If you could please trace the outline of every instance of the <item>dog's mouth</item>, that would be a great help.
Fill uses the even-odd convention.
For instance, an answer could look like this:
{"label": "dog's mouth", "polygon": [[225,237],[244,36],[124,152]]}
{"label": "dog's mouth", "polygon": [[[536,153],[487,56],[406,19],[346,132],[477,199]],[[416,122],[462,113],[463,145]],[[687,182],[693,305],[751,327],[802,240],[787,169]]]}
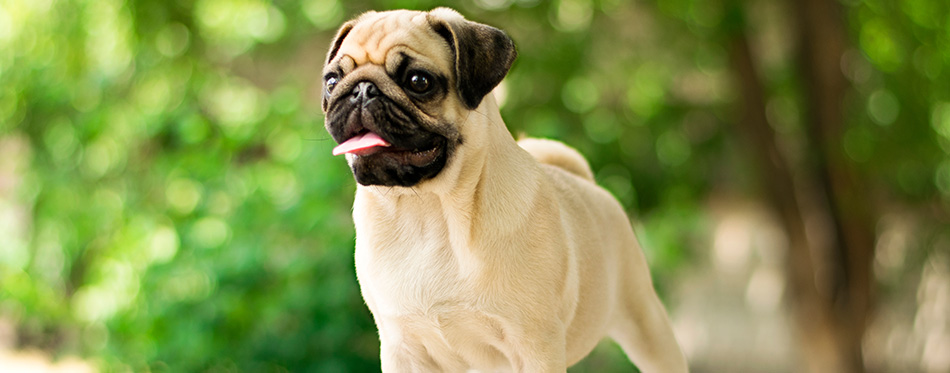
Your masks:
{"label": "dog's mouth", "polygon": [[351,154],[350,164],[357,182],[363,185],[406,186],[411,187],[422,181],[433,177],[439,173],[446,163],[448,156],[447,138],[430,132],[411,140],[398,142],[386,140],[376,132],[365,129],[343,141],[333,149],[333,155]]}
{"label": "dog's mouth", "polygon": [[395,146],[372,131],[364,131],[345,141],[333,149],[333,155],[352,154],[358,157],[384,157],[392,160],[400,164],[418,167],[424,167],[433,163],[440,156],[444,142],[437,138],[425,147],[412,149]]}

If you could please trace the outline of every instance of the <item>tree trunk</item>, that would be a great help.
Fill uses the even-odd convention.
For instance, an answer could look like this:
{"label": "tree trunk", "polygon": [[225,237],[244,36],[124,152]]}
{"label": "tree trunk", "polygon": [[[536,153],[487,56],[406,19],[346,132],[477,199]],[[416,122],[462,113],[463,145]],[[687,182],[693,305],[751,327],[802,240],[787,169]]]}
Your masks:
{"label": "tree trunk", "polygon": [[[730,57],[742,105],[741,117],[737,124],[739,132],[745,134],[770,203],[778,213],[789,239],[787,266],[789,297],[807,370],[811,372],[863,372],[862,342],[872,303],[872,267],[874,235],[867,193],[858,187],[857,173],[842,151],[841,142],[845,131],[843,101],[848,86],[839,68],[845,40],[839,12],[833,0],[804,0],[788,2],[794,8],[799,37],[806,129],[808,136],[806,145],[813,158],[801,167],[807,179],[819,180],[811,199],[827,202],[818,206],[832,223],[834,236],[827,247],[816,247],[805,229],[807,219],[803,211],[801,183],[780,151],[774,131],[767,121],[765,93],[746,34],[740,2],[731,2],[731,14],[737,16],[729,37]],[[829,276],[818,276],[818,268],[827,269]]]}
{"label": "tree trunk", "polygon": [[874,214],[871,209],[869,194],[856,169],[843,150],[842,141],[847,128],[844,98],[850,87],[839,67],[847,44],[840,6],[835,0],[789,0],[788,5],[793,9],[799,38],[798,43],[800,73],[804,83],[805,120],[814,152],[814,164],[830,214],[834,223],[835,240],[833,245],[837,276],[832,279],[833,299],[841,326],[848,359],[849,371],[864,371],[861,344],[870,316],[873,302]]}

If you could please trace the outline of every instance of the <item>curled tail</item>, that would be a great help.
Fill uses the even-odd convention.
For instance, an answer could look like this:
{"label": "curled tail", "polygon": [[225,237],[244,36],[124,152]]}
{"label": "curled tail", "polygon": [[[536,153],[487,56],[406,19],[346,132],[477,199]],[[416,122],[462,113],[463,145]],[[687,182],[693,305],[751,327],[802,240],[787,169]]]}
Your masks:
{"label": "curled tail", "polygon": [[541,163],[556,166],[580,177],[593,181],[594,179],[592,171],[586,159],[576,150],[560,142],[552,140],[533,138],[524,138],[518,141],[518,145],[524,149]]}

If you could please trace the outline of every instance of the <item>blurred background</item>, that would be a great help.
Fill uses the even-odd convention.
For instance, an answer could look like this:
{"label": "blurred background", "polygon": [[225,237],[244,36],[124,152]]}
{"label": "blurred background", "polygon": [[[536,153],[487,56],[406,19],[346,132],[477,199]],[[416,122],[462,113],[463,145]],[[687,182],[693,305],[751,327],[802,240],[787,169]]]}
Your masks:
{"label": "blurred background", "polygon": [[[518,45],[520,57],[496,95],[512,132],[559,139],[586,153],[598,178],[628,209],[651,264],[653,277],[695,372],[950,372],[950,4],[944,0],[672,0],[668,1],[576,0],[477,0],[453,2],[426,0],[0,0],[0,371],[269,372],[378,372],[378,344],[374,325],[357,289],[352,258],[354,234],[349,213],[355,185],[344,160],[329,155],[334,143],[324,131],[320,103],[321,68],[332,32],[344,21],[368,9],[455,7],[469,18],[505,29]],[[624,372],[633,369],[617,346],[607,341],[570,372]]]}

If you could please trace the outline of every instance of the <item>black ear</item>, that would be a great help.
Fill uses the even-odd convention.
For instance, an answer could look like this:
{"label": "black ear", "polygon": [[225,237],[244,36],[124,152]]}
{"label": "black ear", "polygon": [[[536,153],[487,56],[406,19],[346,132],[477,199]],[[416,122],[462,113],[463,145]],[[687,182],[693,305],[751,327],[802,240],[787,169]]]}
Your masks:
{"label": "black ear", "polygon": [[331,47],[329,51],[326,59],[325,64],[329,64],[337,54],[345,38],[353,28],[357,21],[358,20],[351,20],[342,25],[337,32],[335,37],[331,43]]}
{"label": "black ear", "polygon": [[428,19],[434,30],[446,40],[453,49],[455,60],[458,92],[464,104],[470,109],[476,109],[484,97],[498,85],[506,75],[515,59],[517,54],[513,41],[501,30],[490,26],[466,20],[452,10],[441,8],[430,12]]}
{"label": "black ear", "polygon": [[[357,21],[353,20],[348,22],[341,26],[332,42],[325,62],[325,66],[331,62],[336,56],[345,38],[353,28]],[[322,108],[325,113],[328,108],[328,99],[326,90],[321,90],[323,96],[322,101]]]}

